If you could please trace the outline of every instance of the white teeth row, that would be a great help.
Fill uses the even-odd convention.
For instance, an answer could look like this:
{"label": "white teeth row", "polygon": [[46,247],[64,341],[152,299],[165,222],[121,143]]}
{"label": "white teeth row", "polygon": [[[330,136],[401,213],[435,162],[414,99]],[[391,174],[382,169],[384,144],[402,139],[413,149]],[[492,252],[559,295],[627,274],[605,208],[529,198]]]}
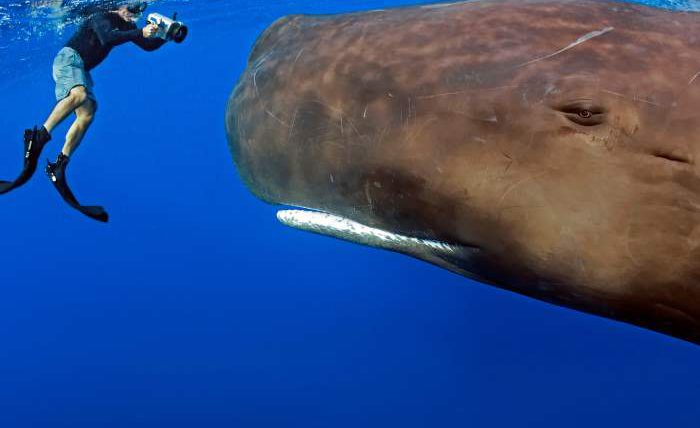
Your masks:
{"label": "white teeth row", "polygon": [[415,238],[402,235],[367,226],[340,216],[316,211],[294,210],[282,210],[277,212],[277,217],[280,222],[291,227],[307,231],[330,236],[369,246],[405,252],[414,253],[416,248],[429,249],[442,254],[460,252],[464,248],[438,241]]}

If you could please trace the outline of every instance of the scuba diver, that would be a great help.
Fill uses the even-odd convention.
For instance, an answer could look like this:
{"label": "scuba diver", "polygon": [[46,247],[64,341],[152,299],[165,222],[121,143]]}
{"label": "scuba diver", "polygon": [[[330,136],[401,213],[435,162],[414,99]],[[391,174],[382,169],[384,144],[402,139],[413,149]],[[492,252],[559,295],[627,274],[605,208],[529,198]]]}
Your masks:
{"label": "scuba diver", "polygon": [[89,217],[102,222],[108,222],[108,213],[100,206],[81,206],[67,184],[66,171],[70,158],[81,142],[92,122],[97,108],[97,102],[92,89],[93,83],[90,71],[102,62],[114,47],[130,41],[146,51],[154,51],[166,43],[166,38],[158,38],[159,27],[150,22],[140,29],[135,25],[147,6],[147,2],[135,2],[131,1],[114,9],[94,14],[84,21],[80,27],[56,56],[53,63],[53,78],[55,82],[55,94],[57,103],[43,125],[24,130],[24,163],[22,172],[14,182],[0,181],[0,194],[6,193],[26,183],[35,172],[43,148],[51,139],[51,131],[73,112],[76,117],[65,137],[65,143],[55,162],[47,162],[46,173],[64,200],[71,206]]}

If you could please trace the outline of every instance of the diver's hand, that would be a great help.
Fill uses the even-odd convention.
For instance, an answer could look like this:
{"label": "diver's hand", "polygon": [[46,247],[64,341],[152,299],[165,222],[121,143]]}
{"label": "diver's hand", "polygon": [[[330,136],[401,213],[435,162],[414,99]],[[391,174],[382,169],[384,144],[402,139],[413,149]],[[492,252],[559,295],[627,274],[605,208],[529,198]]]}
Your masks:
{"label": "diver's hand", "polygon": [[144,27],[143,26],[142,33],[144,38],[151,38],[156,34],[157,30],[158,27],[152,24],[149,24]]}

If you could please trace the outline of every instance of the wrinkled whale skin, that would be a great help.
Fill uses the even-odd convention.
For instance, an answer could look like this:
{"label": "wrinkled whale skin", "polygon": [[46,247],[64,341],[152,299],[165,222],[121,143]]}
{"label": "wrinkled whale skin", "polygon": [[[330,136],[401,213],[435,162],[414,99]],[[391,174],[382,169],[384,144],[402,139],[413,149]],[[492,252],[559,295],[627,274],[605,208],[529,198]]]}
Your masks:
{"label": "wrinkled whale skin", "polygon": [[292,15],[276,21],[260,36],[227,105],[226,128],[231,151],[242,179],[257,196],[269,202],[323,211],[390,232],[479,249],[477,254],[436,263],[508,290],[567,307],[638,325],[700,344],[700,14],[662,10],[618,2],[505,0],[444,4],[325,16]]}

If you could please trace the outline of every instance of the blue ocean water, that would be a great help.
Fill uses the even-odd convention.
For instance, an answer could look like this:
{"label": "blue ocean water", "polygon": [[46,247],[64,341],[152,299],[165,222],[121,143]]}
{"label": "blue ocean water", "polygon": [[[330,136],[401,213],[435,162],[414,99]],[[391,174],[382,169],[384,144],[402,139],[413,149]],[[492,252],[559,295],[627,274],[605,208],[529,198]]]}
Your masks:
{"label": "blue ocean water", "polygon": [[[269,1],[253,0],[153,1],[150,10],[170,14],[175,11],[191,26],[188,41],[148,54],[131,45],[118,48],[94,72],[99,108],[95,122],[70,166],[69,177],[81,202],[105,204],[113,219],[107,226],[87,219],[66,206],[40,171],[26,187],[0,198],[0,428],[31,427],[495,427],[526,426],[551,427],[697,427],[700,416],[700,348],[656,333],[549,305],[470,281],[410,258],[287,229],[276,222],[275,209],[254,198],[239,180],[226,145],[223,121],[225,103],[243,68],[255,37],[276,18],[289,13],[333,13],[409,4],[398,0]],[[0,177],[11,178],[19,171],[22,129],[43,121],[54,103],[51,58],[73,32],[87,1],[17,1],[0,3]],[[687,1],[640,1],[658,7],[700,10],[699,3]],[[64,124],[44,153],[53,158],[61,147]]]}

